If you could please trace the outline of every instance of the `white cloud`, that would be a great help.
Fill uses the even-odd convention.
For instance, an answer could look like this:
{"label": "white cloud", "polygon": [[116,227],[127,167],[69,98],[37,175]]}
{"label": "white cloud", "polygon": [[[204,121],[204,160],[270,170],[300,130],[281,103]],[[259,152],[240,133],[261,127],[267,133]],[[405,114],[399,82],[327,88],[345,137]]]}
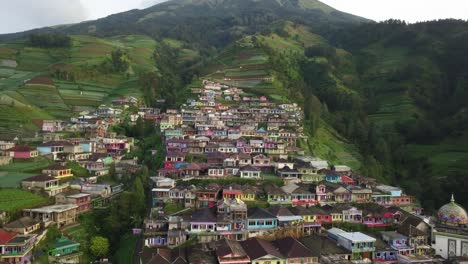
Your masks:
{"label": "white cloud", "polygon": [[465,11],[468,10],[468,1],[464,0],[385,0],[320,0],[323,2],[341,11],[364,17],[378,21],[382,21],[392,18],[404,20],[408,22],[428,21],[429,20],[451,18],[464,19],[464,20],[468,19],[468,13]]}
{"label": "white cloud", "polygon": [[81,1],[77,0],[15,0],[4,3],[0,11],[0,33],[7,33],[23,31],[34,28],[62,24],[79,22],[85,20],[87,17],[87,11]]}

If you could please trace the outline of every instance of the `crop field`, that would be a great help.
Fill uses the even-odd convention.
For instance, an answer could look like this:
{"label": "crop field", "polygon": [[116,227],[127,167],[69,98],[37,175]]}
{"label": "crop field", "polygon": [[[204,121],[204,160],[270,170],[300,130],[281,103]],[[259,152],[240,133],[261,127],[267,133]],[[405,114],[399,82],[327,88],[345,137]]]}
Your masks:
{"label": "crop field", "polygon": [[418,157],[428,157],[430,162],[433,166],[434,172],[443,175],[450,171],[462,171],[464,172],[468,170],[468,134],[464,134],[466,135],[459,138],[444,141],[439,144],[429,145],[418,145],[414,144],[409,146],[409,151],[413,156]]}
{"label": "crop field", "polygon": [[330,127],[322,121],[320,127],[317,131],[315,137],[310,137],[310,143],[314,152],[316,156],[327,160],[332,163],[336,165],[340,164],[344,164],[349,166],[356,170],[360,168],[362,159],[356,146],[345,141]]}
{"label": "crop field", "polygon": [[30,71],[41,71],[47,68],[47,67],[55,62],[53,58],[50,55],[48,50],[43,49],[26,47],[22,50],[17,57],[18,59],[18,69]]}
{"label": "crop field", "polygon": [[382,100],[381,99],[380,107],[377,113],[370,115],[370,119],[380,125],[391,125],[395,122],[400,120],[411,119],[413,115],[419,113],[418,109],[415,107],[414,103],[409,96],[402,94],[386,94],[385,96],[381,96]]}
{"label": "crop field", "polygon": [[38,74],[37,73],[26,71],[22,71],[14,69],[4,68],[0,68],[0,90],[14,90],[23,85],[25,81],[30,79],[36,76]]}
{"label": "crop field", "polygon": [[40,108],[46,110],[51,113],[55,115],[60,115],[65,112],[69,111],[69,107],[66,105],[57,89],[54,87],[39,85],[29,85],[22,88],[18,89],[18,92],[22,94],[28,101]]}
{"label": "crop field", "polygon": [[2,47],[0,44],[0,58],[3,59],[11,59],[15,58],[16,52],[16,50],[11,48],[6,47]]}
{"label": "crop field", "polygon": [[0,171],[0,188],[14,188],[19,186],[22,180],[32,176],[34,176],[34,174],[30,173],[12,172],[4,171]]}
{"label": "crop field", "polygon": [[12,212],[28,208],[31,208],[43,205],[47,203],[47,198],[39,196],[23,190],[17,189],[0,189],[0,209],[8,212]]}
{"label": "crop field", "polygon": [[27,173],[40,173],[41,170],[51,164],[49,160],[45,158],[39,157],[32,160],[20,161],[19,160],[7,165],[1,166],[0,167],[0,171],[22,172]]}

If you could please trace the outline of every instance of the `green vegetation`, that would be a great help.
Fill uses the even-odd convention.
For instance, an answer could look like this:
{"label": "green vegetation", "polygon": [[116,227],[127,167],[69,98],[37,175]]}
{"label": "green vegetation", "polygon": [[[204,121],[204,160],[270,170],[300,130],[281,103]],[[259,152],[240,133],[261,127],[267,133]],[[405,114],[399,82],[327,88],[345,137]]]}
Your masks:
{"label": "green vegetation", "polygon": [[119,247],[116,254],[114,255],[114,259],[116,262],[118,264],[132,263],[133,259],[133,255],[136,247],[137,240],[140,239],[136,236],[131,234],[125,234],[122,239],[119,245]]}
{"label": "green vegetation", "polygon": [[109,247],[110,247],[108,239],[104,237],[99,236],[95,236],[94,238],[93,236],[91,240],[90,251],[94,257],[99,258],[105,257],[108,255],[109,251]]}
{"label": "green vegetation", "polygon": [[34,176],[34,174],[29,173],[15,172],[9,171],[11,172],[5,171],[0,171],[0,188],[14,188],[19,186],[22,180],[32,176]]}
{"label": "green vegetation", "polygon": [[0,171],[16,172],[29,173],[40,173],[42,169],[43,169],[48,166],[52,163],[49,159],[41,157],[40,157],[29,160],[16,160],[12,163],[7,165],[1,166],[0,167]]}
{"label": "green vegetation", "polygon": [[31,193],[23,190],[17,189],[0,189],[0,210],[5,211],[9,213],[14,216],[20,214],[22,209],[31,208],[46,204],[49,201],[45,198]]}
{"label": "green vegetation", "polygon": [[169,202],[164,204],[164,212],[169,215],[180,211],[184,209],[185,209],[185,205],[182,203],[177,203],[173,202],[169,203]]}

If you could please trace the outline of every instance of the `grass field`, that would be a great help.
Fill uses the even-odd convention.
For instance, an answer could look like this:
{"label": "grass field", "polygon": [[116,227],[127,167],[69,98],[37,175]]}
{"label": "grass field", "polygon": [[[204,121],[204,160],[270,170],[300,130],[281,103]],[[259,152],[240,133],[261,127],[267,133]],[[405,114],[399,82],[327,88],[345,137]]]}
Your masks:
{"label": "grass field", "polygon": [[309,137],[309,143],[310,143],[315,155],[320,158],[327,160],[333,164],[338,165],[347,165],[355,170],[361,168],[361,162],[362,158],[356,146],[345,141],[330,127],[324,122],[321,122],[320,128],[317,131],[315,137]]}
{"label": "grass field", "polygon": [[409,145],[409,152],[416,157],[428,157],[433,167],[434,173],[442,175],[452,171],[466,172],[468,169],[468,134],[463,137],[447,140],[438,144],[430,145]]}
{"label": "grass field", "polygon": [[0,189],[0,209],[8,212],[12,212],[28,208],[31,208],[46,204],[48,200],[44,197],[39,196],[23,190],[17,189]]}
{"label": "grass field", "polygon": [[38,157],[37,159],[24,161],[16,160],[14,163],[2,166],[0,166],[0,171],[16,172],[31,173],[40,173],[41,170],[51,164],[50,160],[46,159],[47,158]]}
{"label": "grass field", "polygon": [[31,173],[14,172],[2,171],[0,171],[0,187],[3,188],[14,188],[19,186],[21,181],[26,178],[33,176],[35,175]]}

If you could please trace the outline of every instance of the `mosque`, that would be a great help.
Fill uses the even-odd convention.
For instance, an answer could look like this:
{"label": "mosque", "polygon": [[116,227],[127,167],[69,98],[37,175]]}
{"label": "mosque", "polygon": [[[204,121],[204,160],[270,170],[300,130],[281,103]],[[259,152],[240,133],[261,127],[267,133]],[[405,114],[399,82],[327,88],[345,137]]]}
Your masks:
{"label": "mosque", "polygon": [[468,218],[466,210],[460,205],[456,203],[453,194],[450,202],[442,206],[438,211],[437,217],[432,230],[432,245],[436,255],[439,255],[446,259],[457,257],[468,257]]}

